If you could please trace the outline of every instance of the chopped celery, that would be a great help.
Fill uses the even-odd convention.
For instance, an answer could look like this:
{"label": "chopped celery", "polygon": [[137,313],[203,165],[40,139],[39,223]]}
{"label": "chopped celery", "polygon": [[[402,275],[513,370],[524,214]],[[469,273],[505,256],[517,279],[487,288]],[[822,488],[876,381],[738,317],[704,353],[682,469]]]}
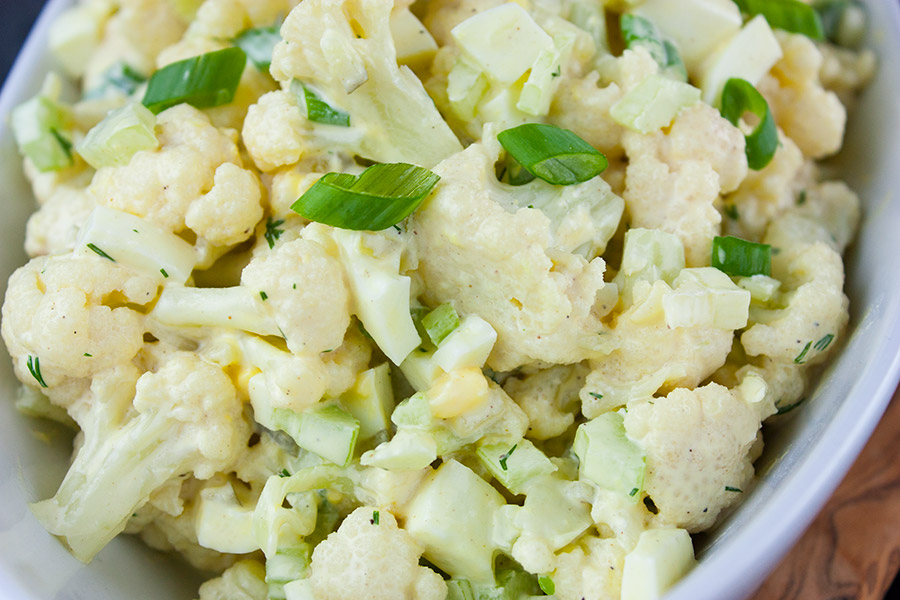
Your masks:
{"label": "chopped celery", "polygon": [[96,169],[108,166],[123,166],[129,163],[133,155],[140,151],[156,149],[159,145],[155,132],[156,116],[140,103],[131,102],[113,111],[101,122],[90,130],[85,137],[76,147],[76,151],[84,158],[86,162]]}
{"label": "chopped celery", "polygon": [[716,107],[720,104],[722,90],[729,79],[736,78],[743,79],[755,86],[759,81],[783,55],[781,48],[770,27],[763,16],[757,15],[745,25],[741,30],[715,50],[703,63],[699,70],[699,80],[703,101]]}
{"label": "chopped celery", "polygon": [[636,546],[625,558],[622,580],[621,596],[622,600],[657,600],[690,570],[695,563],[691,539],[687,531],[680,529],[652,529],[641,534]]}
{"label": "chopped celery", "polygon": [[519,4],[508,3],[476,13],[452,29],[451,34],[462,49],[485,73],[498,82],[509,84],[519,79],[535,62],[542,51],[553,51],[554,47],[553,40]]}
{"label": "chopped celery", "polygon": [[433,361],[448,373],[456,369],[473,366],[479,368],[483,367],[497,339],[497,333],[489,323],[477,315],[471,314],[464,317],[457,328],[444,339],[433,355]]}
{"label": "chopped celery", "polygon": [[363,441],[374,437],[377,433],[387,430],[390,425],[390,415],[394,407],[394,398],[390,378],[390,367],[388,363],[383,363],[376,367],[364,371],[359,374],[353,387],[341,396],[340,403],[360,424],[359,439]]}
{"label": "chopped celery", "polygon": [[297,579],[299,580],[292,581],[283,585],[283,589],[285,596],[285,600],[316,600],[312,587],[311,581],[308,579]]}
{"label": "chopped celery", "polygon": [[437,346],[450,334],[459,327],[460,321],[459,316],[451,304],[444,303],[426,314],[422,319],[422,324],[429,338]]}
{"label": "chopped celery", "polygon": [[679,82],[659,75],[652,75],[630,91],[610,108],[610,116],[621,125],[641,133],[649,133],[669,125],[681,110],[698,102],[701,94],[700,90],[688,84]]}
{"label": "chopped celery", "polygon": [[465,121],[474,119],[477,105],[487,90],[489,84],[483,72],[477,67],[472,65],[465,56],[460,56],[448,75],[447,86],[448,103],[458,118]]}
{"label": "chopped celery", "polygon": [[251,28],[240,33],[233,41],[235,45],[243,50],[259,71],[268,72],[272,58],[273,50],[276,44],[281,41],[280,25],[276,24],[271,26]]}
{"label": "chopped celery", "polygon": [[288,583],[308,577],[310,564],[311,550],[309,545],[301,542],[295,545],[279,548],[273,556],[266,558],[266,575],[265,580],[269,587],[268,600],[286,600],[287,596],[284,587]]}
{"label": "chopped celery", "polygon": [[663,297],[663,308],[667,326],[671,328],[684,327],[713,327],[725,329],[740,329],[746,326],[749,318],[750,292],[740,288],[726,275],[717,269],[710,267],[684,269],[673,282],[673,290]]}
{"label": "chopped celery", "polygon": [[626,231],[623,255],[620,269],[613,281],[620,287],[624,306],[630,306],[633,302],[633,290],[637,282],[644,281],[652,283],[660,279],[670,284],[685,266],[685,259],[683,245],[679,238],[673,234],[653,229],[634,228]]}
{"label": "chopped celery", "polygon": [[467,467],[450,458],[424,480],[415,496],[407,506],[405,529],[425,548],[424,557],[452,576],[461,576],[474,582],[489,583],[494,582],[493,561],[492,525],[495,513],[504,503],[503,497],[489,484]]}
{"label": "chopped celery", "polygon": [[11,116],[12,129],[20,152],[32,161],[37,169],[43,172],[59,170],[72,165],[71,143],[68,137],[73,121],[69,110],[60,104],[45,96],[39,95],[13,109]]}
{"label": "chopped celery", "polygon": [[336,405],[327,405],[306,411],[300,416],[299,423],[289,417],[297,413],[286,409],[275,409],[274,418],[279,427],[293,437],[298,446],[316,454],[340,466],[346,466],[352,458],[360,428],[359,422],[351,415]]}
{"label": "chopped celery", "polygon": [[552,99],[561,78],[561,71],[574,43],[574,37],[570,34],[554,39],[554,48],[547,50],[542,50],[532,67],[527,80],[524,84],[516,105],[518,109],[527,114],[534,116],[545,116],[549,111]]}
{"label": "chopped celery", "polygon": [[547,457],[528,440],[523,439],[513,443],[486,443],[479,446],[476,453],[481,462],[500,483],[514,494],[525,493],[529,482],[539,477],[555,472],[557,468]]}
{"label": "chopped celery", "polygon": [[579,459],[579,472],[582,477],[591,481],[603,489],[614,491],[627,495],[637,502],[639,494],[633,490],[640,491],[643,486],[645,467],[645,456],[643,450],[627,436],[622,415],[617,412],[607,412],[579,426],[573,444],[573,451]]}
{"label": "chopped celery", "polygon": [[741,288],[750,292],[752,302],[766,303],[773,299],[780,288],[781,282],[776,279],[765,275],[758,274],[748,277],[742,277],[737,280],[737,285]]}
{"label": "chopped celery", "polygon": [[190,276],[197,257],[192,246],[179,237],[142,218],[102,205],[95,208],[82,228],[76,241],[76,248],[85,247],[90,244],[102,249],[118,262],[169,283],[184,284]]}

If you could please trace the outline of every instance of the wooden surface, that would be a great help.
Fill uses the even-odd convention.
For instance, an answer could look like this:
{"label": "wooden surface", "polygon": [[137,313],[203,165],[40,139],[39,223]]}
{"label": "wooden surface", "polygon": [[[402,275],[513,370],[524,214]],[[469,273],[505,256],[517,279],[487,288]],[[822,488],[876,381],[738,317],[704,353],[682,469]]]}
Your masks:
{"label": "wooden surface", "polygon": [[898,390],[873,436],[839,488],[798,543],[751,600],[882,600],[900,568],[900,390]]}

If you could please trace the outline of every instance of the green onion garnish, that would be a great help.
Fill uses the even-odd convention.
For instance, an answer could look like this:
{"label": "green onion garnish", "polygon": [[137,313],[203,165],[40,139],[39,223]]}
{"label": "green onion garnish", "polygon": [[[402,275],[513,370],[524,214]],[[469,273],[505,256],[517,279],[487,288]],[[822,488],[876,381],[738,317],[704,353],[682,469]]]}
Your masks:
{"label": "green onion garnish", "polygon": [[437,347],[445,338],[459,326],[459,317],[452,305],[446,303],[441,305],[429,312],[422,318],[421,322],[428,336]]}
{"label": "green onion garnish", "polygon": [[812,342],[807,342],[807,343],[802,350],[798,356],[793,359],[796,364],[803,364],[807,361],[805,359],[807,354],[810,349]]}
{"label": "green onion garnish", "polygon": [[373,511],[373,515],[371,520],[372,524],[377,525],[379,525],[380,521],[380,514],[378,510],[374,510],[376,511]]}
{"label": "green onion garnish", "polygon": [[291,90],[296,96],[305,110],[306,117],[309,121],[322,124],[346,127],[350,127],[350,116],[347,112],[334,107],[328,103],[314,90],[309,86],[294,78],[291,83]]}
{"label": "green onion garnish", "polygon": [[266,223],[266,229],[264,236],[270,249],[274,248],[275,243],[280,237],[283,234],[284,230],[278,228],[285,223],[285,219],[279,219],[274,222],[270,216]]}
{"label": "green onion garnish", "polygon": [[857,0],[816,0],[812,5],[819,15],[821,20],[824,34],[828,40],[840,45],[853,48],[858,45],[864,37],[868,26],[868,12],[864,5]]}
{"label": "green onion garnish", "polygon": [[824,351],[830,344],[834,338],[834,334],[827,334],[817,341],[814,345],[814,349],[820,352]]}
{"label": "green onion garnish", "polygon": [[126,96],[131,96],[139,86],[147,80],[145,76],[128,65],[127,63],[120,61],[111,66],[103,75],[103,82],[98,86],[85,93],[84,98],[89,99],[101,98],[111,89],[119,91]]}
{"label": "green onion garnish", "polygon": [[262,300],[262,301],[266,301],[268,298],[268,296],[266,292],[264,291],[259,291],[259,294]]}
{"label": "green onion garnish", "polygon": [[98,255],[111,261],[116,262],[114,258],[113,258],[108,254],[93,243],[89,243],[85,245]]}
{"label": "green onion garnish", "polygon": [[199,108],[207,108],[230,103],[233,99],[246,63],[246,54],[240,48],[233,47],[207,53],[170,64],[155,72],[151,77],[142,103],[155,114],[178,104],[187,103]]}
{"label": "green onion garnish", "polygon": [[282,470],[279,474],[280,477],[289,477],[290,475],[289,471],[286,469],[282,469]]}
{"label": "green onion garnish", "polygon": [[82,356],[87,357],[92,357],[92,354],[86,352],[82,354],[84,355]]}
{"label": "green onion garnish", "polygon": [[538,584],[540,589],[547,595],[553,595],[555,592],[555,585],[553,581],[549,576],[545,575],[540,575],[538,578]]}
{"label": "green onion garnish", "polygon": [[675,45],[671,42],[664,39],[656,26],[646,18],[627,13],[620,17],[620,28],[626,48],[632,49],[643,46],[652,56],[662,70],[671,72],[677,75],[677,79],[681,81],[687,81],[687,71]]}
{"label": "green onion garnish", "polygon": [[169,276],[167,272],[164,268],[161,268],[160,271],[164,278],[168,278]]}
{"label": "green onion garnish", "polygon": [[739,488],[730,486],[725,486],[725,491],[731,492],[742,493],[744,491]]}
{"label": "green onion garnish", "polygon": [[771,27],[805,35],[813,40],[824,40],[823,25],[819,15],[813,7],[798,0],[734,0],[743,13],[751,15],[763,14]]}
{"label": "green onion garnish", "polygon": [[750,242],[733,236],[720,237],[716,236],[713,241],[711,260],[711,265],[729,275],[750,277],[749,276],[760,274],[769,276],[771,272],[771,249],[769,245]]}
{"label": "green onion garnish", "polygon": [[268,27],[262,27],[252,28],[244,31],[232,40],[235,46],[240,47],[258,70],[267,73],[271,64],[273,50],[276,44],[281,41],[280,25],[276,24]]}
{"label": "green onion garnish", "polygon": [[740,217],[737,207],[733,204],[728,204],[724,206],[723,211],[730,219],[737,221]]}
{"label": "green onion garnish", "polygon": [[414,165],[403,163],[374,164],[357,176],[344,173],[329,173],[321,178],[291,206],[292,210],[310,220],[345,229],[377,231],[385,229],[401,221],[414,211],[431,191],[440,179],[435,173]]}
{"label": "green onion garnish", "polygon": [[764,168],[771,160],[775,153],[779,143],[775,121],[767,102],[761,94],[746,80],[734,78],[728,80],[723,90],[720,110],[723,117],[736,126],[746,111],[755,115],[759,121],[756,127],[750,134],[745,136],[746,145],[745,150],[750,168],[756,170]]}
{"label": "green onion garnish", "polygon": [[629,496],[631,497],[635,496],[638,493],[639,489],[640,488],[634,488],[629,492]]}
{"label": "green onion garnish", "polygon": [[499,463],[503,471],[507,471],[507,461],[516,449],[518,444],[514,444],[506,453],[502,454],[499,458]]}
{"label": "green onion garnish", "polygon": [[570,185],[590,180],[601,173],[609,165],[606,157],[573,132],[552,125],[533,123],[528,123],[501,132],[498,136],[498,140],[511,156],[533,175],[555,185]]}
{"label": "green onion garnish", "polygon": [[[509,185],[518,186],[526,184],[534,180],[536,177],[523,167],[512,155],[508,154],[503,164],[503,171],[497,179]],[[533,208],[531,205],[529,208]]]}
{"label": "green onion garnish", "polygon": [[40,366],[39,357],[28,355],[26,363],[27,367],[31,374],[41,387],[46,388],[48,387],[43,378],[41,373]]}

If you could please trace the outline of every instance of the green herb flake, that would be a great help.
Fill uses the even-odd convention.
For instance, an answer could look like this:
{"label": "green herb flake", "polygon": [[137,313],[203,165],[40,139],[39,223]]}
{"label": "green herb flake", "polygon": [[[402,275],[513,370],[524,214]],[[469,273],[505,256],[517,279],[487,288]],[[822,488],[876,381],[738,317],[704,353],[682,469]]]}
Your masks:
{"label": "green herb flake", "polygon": [[259,294],[262,300],[265,301],[268,299],[268,296],[266,292],[264,291],[260,291]]}
{"label": "green herb flake", "polygon": [[374,510],[372,518],[369,522],[375,525],[379,525],[380,521],[380,514],[378,510]]}
{"label": "green herb flake", "polygon": [[160,271],[164,278],[169,278],[169,274],[167,272],[164,268],[161,268]]}
{"label": "green herb flake", "polygon": [[285,219],[279,219],[274,222],[270,216],[266,223],[266,229],[264,236],[270,249],[274,248],[275,243],[285,231],[278,228],[285,223]]}
{"label": "green herb flake", "polygon": [[555,585],[553,581],[550,576],[544,575],[540,575],[538,578],[538,585],[545,594],[549,596],[555,594]]}
{"label": "green herb flake", "polygon": [[503,471],[508,471],[507,465],[507,461],[516,449],[518,444],[514,444],[506,453],[502,454],[499,458],[499,463]]}
{"label": "green herb flake", "polygon": [[592,392],[587,393],[592,397],[598,400],[602,400],[604,396],[603,395],[603,394]]}
{"label": "green herb flake", "polygon": [[558,64],[556,68],[551,74],[551,78],[556,78],[560,77],[561,73],[561,68]]}
{"label": "green herb flake", "polygon": [[821,352],[828,348],[828,347],[834,338],[834,334],[827,334],[817,341],[813,346],[815,350]]}
{"label": "green herb flake", "polygon": [[807,191],[808,190],[804,189],[799,192],[799,193],[796,200],[796,205],[801,206],[805,204],[807,200]]}
{"label": "green herb flake", "polygon": [[725,491],[739,493],[744,493],[742,492],[744,491],[739,488],[730,486],[725,486]]}
{"label": "green herb flake", "polygon": [[111,261],[116,262],[114,258],[113,258],[108,254],[94,244],[89,242],[86,246],[98,255]]}
{"label": "green herb flake", "polygon": [[48,386],[43,379],[40,368],[39,357],[28,355],[26,363],[28,369],[35,380],[39,383],[42,388],[47,388]]}
{"label": "green herb flake", "polygon": [[729,218],[735,221],[739,220],[740,216],[736,205],[732,204],[724,205],[723,211]]}
{"label": "green herb flake", "polygon": [[639,489],[640,488],[634,488],[630,491],[629,496],[631,497],[635,496],[638,493]]}
{"label": "green herb flake", "polygon": [[777,412],[775,413],[778,415],[782,415],[790,412],[802,404],[805,400],[805,398],[801,398],[801,399],[794,403],[784,406],[780,406],[776,403]]}
{"label": "green herb flake", "polygon": [[85,357],[92,357],[92,354],[86,352],[82,355]]}
{"label": "green herb flake", "polygon": [[289,477],[290,475],[289,471],[286,469],[282,469],[280,473],[279,472],[279,477]]}
{"label": "green herb flake", "polygon": [[802,350],[798,356],[794,358],[794,363],[799,364],[804,364],[806,361],[806,356],[813,342],[807,342],[807,343]]}

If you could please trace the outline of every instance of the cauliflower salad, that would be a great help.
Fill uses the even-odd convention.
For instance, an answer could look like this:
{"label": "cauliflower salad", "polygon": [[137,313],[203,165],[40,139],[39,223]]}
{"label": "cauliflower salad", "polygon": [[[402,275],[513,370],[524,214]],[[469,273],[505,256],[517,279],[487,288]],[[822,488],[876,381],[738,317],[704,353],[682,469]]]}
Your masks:
{"label": "cauliflower salad", "polygon": [[872,53],[857,48],[865,34],[866,10],[852,0],[80,0],[60,16],[49,37],[60,70],[9,117],[39,207],[27,223],[25,248],[31,259],[11,276],[2,311],[2,335],[22,385],[16,406],[26,415],[55,419],[75,431],[73,460],[55,495],[31,505],[37,520],[85,563],[121,532],[140,536],[152,548],[175,552],[211,577],[199,590],[200,600],[514,600],[544,596],[567,600],[656,600],[690,570],[695,561],[691,535],[709,529],[752,489],[763,423],[801,404],[811,375],[841,343],[849,319],[842,258],[859,222],[859,199],[821,160],[840,151],[849,107],[876,67]]}

